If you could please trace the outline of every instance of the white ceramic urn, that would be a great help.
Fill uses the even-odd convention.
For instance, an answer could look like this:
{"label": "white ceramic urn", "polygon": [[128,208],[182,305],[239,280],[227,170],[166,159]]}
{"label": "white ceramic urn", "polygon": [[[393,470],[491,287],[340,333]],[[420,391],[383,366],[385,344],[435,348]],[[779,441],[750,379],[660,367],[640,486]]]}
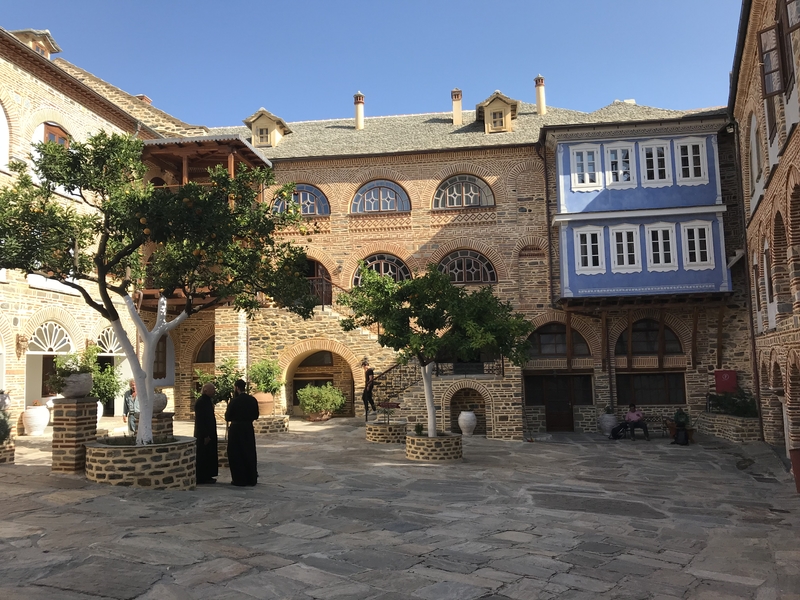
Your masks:
{"label": "white ceramic urn", "polygon": [[43,435],[45,429],[49,423],[50,417],[49,409],[43,405],[29,406],[22,414],[23,425],[25,430],[25,434],[31,436],[39,436]]}
{"label": "white ceramic urn", "polygon": [[477,417],[473,411],[462,411],[459,415],[458,420],[458,424],[464,436],[472,436],[477,424]]}
{"label": "white ceramic urn", "polygon": [[162,393],[155,393],[153,401],[153,413],[155,414],[163,412],[167,405],[168,400],[166,394]]}
{"label": "white ceramic urn", "polygon": [[603,413],[598,418],[598,424],[601,431],[605,436],[610,436],[612,428],[617,425],[618,421],[616,415],[607,413]]}

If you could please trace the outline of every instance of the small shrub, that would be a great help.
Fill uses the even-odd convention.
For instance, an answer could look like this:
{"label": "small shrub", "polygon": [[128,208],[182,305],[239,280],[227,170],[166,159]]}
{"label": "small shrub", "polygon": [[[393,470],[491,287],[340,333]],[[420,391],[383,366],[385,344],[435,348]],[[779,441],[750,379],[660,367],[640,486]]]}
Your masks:
{"label": "small shrub", "polygon": [[750,418],[758,417],[758,409],[755,398],[749,393],[739,388],[736,392],[732,393],[714,394],[709,395],[708,402],[709,411],[717,413],[730,415],[739,417]]}
{"label": "small shrub", "polygon": [[235,380],[244,379],[244,371],[238,368],[235,359],[230,358],[223,360],[218,367],[219,375],[206,373],[199,370],[194,371],[199,383],[199,389],[195,390],[194,395],[195,399],[199,398],[202,393],[202,386],[206,383],[210,382],[214,384],[216,392],[212,400],[215,404],[222,402],[229,402],[233,397]]}
{"label": "small shrub", "polygon": [[281,371],[279,364],[276,360],[268,359],[263,359],[250,365],[248,372],[249,381],[254,385],[259,392],[274,394],[278,392],[283,385],[280,377]]}
{"label": "small shrub", "polygon": [[10,438],[11,434],[11,423],[10,419],[9,414],[5,411],[0,410],[0,444],[4,443]]}
{"label": "small shrub", "polygon": [[422,436],[424,431],[424,427],[422,423],[417,423],[414,427],[415,434],[418,436]]}
{"label": "small shrub", "polygon": [[309,384],[297,392],[298,397],[301,409],[307,413],[333,413],[345,404],[345,398],[341,391],[334,387],[329,382],[324,386],[314,386]]}

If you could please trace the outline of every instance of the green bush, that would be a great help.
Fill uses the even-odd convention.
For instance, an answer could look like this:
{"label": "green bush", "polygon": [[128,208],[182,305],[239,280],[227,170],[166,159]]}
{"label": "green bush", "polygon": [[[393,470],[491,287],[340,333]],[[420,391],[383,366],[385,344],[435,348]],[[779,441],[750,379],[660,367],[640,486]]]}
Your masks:
{"label": "green bush", "polygon": [[251,383],[255,385],[256,389],[260,392],[274,394],[278,392],[283,385],[280,377],[281,370],[277,360],[263,359],[250,365],[248,372],[248,378]]}
{"label": "green bush", "polygon": [[341,391],[334,387],[329,382],[324,386],[318,387],[310,384],[297,391],[297,394],[301,409],[306,413],[323,413],[328,412],[332,413],[342,407],[345,403],[345,398]]}
{"label": "green bush", "polygon": [[758,409],[755,398],[749,393],[740,388],[734,393],[713,394],[709,395],[708,407],[710,412],[725,414],[739,417],[752,418],[758,417]]}
{"label": "green bush", "polygon": [[10,438],[11,434],[11,423],[9,414],[5,411],[0,411],[0,444],[4,443]]}
{"label": "green bush", "polygon": [[59,393],[64,388],[64,378],[72,374],[91,373],[93,385],[89,395],[97,398],[105,405],[113,401],[123,388],[125,384],[117,367],[111,366],[104,366],[99,363],[97,358],[101,351],[100,347],[96,345],[89,345],[84,352],[56,356],[54,373],[49,379],[50,386]]}

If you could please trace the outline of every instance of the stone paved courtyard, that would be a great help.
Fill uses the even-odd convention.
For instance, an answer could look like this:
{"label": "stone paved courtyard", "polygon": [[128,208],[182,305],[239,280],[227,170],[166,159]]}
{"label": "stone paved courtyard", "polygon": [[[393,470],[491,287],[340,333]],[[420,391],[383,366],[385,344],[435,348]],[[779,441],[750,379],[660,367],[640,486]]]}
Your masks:
{"label": "stone paved courtyard", "polygon": [[[323,425],[292,421],[290,433],[259,439],[260,483],[256,488],[233,488],[224,470],[217,484],[188,492],[153,492],[90,484],[83,478],[49,475],[48,438],[19,438],[16,466],[0,465],[0,598],[6,600],[153,599],[394,599],[437,600],[567,598],[713,598],[800,599],[800,496],[778,458],[763,444],[739,446],[707,438],[690,447],[671,446],[668,439],[655,436],[651,442],[609,441],[598,435],[563,435],[548,442],[516,443],[466,439],[463,463],[441,467],[407,463],[401,447],[369,444],[356,420],[334,420]],[[179,423],[175,433],[191,432],[191,424]]]}

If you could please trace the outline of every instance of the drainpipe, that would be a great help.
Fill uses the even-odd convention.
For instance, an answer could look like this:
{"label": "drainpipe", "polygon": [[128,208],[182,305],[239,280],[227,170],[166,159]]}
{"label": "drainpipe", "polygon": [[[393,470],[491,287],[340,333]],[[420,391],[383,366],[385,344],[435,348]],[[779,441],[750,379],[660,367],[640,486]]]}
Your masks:
{"label": "drainpipe", "polygon": [[[743,236],[743,244],[745,255],[745,275],[746,305],[748,316],[748,325],[750,337],[750,350],[753,375],[754,393],[757,403],[759,424],[761,440],[765,440],[760,388],[760,372],[755,347],[755,327],[753,319],[752,302],[752,289],[750,277],[751,269],[750,262],[751,258],[747,243],[747,219],[745,214],[744,193],[741,177],[736,177],[741,210],[740,219]],[[731,124],[734,128],[735,158],[735,165],[736,171],[739,175],[743,172],[740,160],[740,129],[736,121],[731,113]]]}

